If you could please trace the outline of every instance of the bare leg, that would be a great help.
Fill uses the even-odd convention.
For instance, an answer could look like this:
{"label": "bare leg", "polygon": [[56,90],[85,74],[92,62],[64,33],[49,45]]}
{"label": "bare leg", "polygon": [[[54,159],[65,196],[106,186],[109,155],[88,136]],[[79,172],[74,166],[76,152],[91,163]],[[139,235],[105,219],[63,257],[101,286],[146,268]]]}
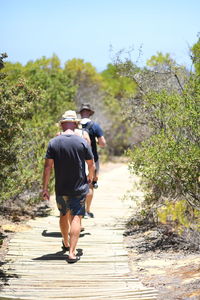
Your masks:
{"label": "bare leg", "polygon": [[69,231],[70,226],[69,219],[70,212],[68,211],[65,216],[60,216],[60,220],[59,225],[60,223],[60,228],[64,243],[67,248],[69,245],[68,237]]}
{"label": "bare leg", "polygon": [[70,238],[70,243],[69,258],[73,258],[72,259],[76,258],[76,257],[75,253],[77,244],[79,238],[81,226],[81,220],[82,216],[77,215],[75,216],[70,216],[71,221]]}
{"label": "bare leg", "polygon": [[81,231],[84,231],[85,229],[82,224],[82,218],[81,220],[81,224],[80,222],[81,227]]}
{"label": "bare leg", "polygon": [[89,192],[86,197],[86,212],[88,212],[89,214],[90,210],[90,209],[93,197],[94,191],[93,192],[93,187],[94,186],[90,185],[89,190]]}
{"label": "bare leg", "polygon": [[[89,192],[86,197],[86,212],[89,213],[90,213],[90,211],[92,200],[94,195],[94,191],[93,184],[90,184],[89,188]],[[97,183],[98,179],[98,173],[99,172],[95,171],[95,174],[94,181],[96,181]]]}

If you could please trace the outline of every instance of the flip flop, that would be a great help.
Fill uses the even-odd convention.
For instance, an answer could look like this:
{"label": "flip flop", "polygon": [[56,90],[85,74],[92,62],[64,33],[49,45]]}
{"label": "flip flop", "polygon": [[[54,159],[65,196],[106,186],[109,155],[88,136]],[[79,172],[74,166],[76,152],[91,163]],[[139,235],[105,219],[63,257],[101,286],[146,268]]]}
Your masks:
{"label": "flip flop", "polygon": [[62,242],[62,247],[63,251],[69,251],[70,247],[68,246],[67,248],[65,245],[63,239]]}
{"label": "flip flop", "polygon": [[75,263],[80,260],[80,257],[78,256],[75,257],[77,258],[69,258],[68,256],[67,261],[69,263]]}

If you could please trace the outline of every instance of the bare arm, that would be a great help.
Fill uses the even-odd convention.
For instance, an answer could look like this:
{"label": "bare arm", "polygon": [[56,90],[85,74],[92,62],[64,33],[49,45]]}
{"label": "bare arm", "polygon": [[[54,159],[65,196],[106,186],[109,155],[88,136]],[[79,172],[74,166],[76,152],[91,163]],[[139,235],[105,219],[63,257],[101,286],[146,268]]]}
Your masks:
{"label": "bare arm", "polygon": [[44,169],[43,174],[43,188],[42,195],[44,200],[49,200],[50,196],[48,190],[48,185],[51,173],[51,169],[53,168],[53,163],[54,163],[53,159],[45,159]]}
{"label": "bare arm", "polygon": [[86,160],[86,162],[88,166],[88,170],[89,172],[88,177],[90,184],[93,180],[95,175],[95,164],[93,159],[91,160]]}
{"label": "bare arm", "polygon": [[85,130],[83,133],[84,140],[85,139],[89,145],[91,145],[91,141],[89,135]]}
{"label": "bare arm", "polygon": [[91,141],[89,135],[86,131],[79,129],[75,129],[75,131],[74,131],[76,135],[77,135],[84,138],[87,142],[90,146],[91,145]]}
{"label": "bare arm", "polygon": [[105,147],[106,145],[106,141],[104,137],[105,136],[102,136],[97,139],[98,141],[98,145],[101,147]]}

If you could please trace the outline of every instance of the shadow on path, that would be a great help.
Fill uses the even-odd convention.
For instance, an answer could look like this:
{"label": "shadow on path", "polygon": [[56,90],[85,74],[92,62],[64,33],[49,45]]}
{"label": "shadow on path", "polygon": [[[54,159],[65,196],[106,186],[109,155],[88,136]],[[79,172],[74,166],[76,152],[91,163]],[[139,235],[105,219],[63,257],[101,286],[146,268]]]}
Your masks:
{"label": "shadow on path", "polygon": [[[46,254],[42,256],[35,258],[31,259],[35,261],[38,260],[66,260],[68,257],[68,255],[64,254],[67,252],[63,251],[59,251],[59,252],[48,254]],[[81,256],[83,255],[83,250],[80,248],[75,251],[77,251],[76,255]]]}
{"label": "shadow on path", "polygon": [[[60,232],[47,232],[47,230],[43,230],[42,235],[42,236],[47,237],[52,237],[61,238],[62,236]],[[85,233],[80,233],[80,237],[79,235],[80,238],[85,236],[87,235],[91,235],[91,233],[87,232],[83,232]]]}

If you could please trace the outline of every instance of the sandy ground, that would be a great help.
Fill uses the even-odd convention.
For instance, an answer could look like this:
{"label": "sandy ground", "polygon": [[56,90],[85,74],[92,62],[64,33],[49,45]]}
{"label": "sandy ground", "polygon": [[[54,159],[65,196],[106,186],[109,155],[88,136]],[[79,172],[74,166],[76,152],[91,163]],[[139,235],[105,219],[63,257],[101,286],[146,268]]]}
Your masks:
{"label": "sandy ground", "polygon": [[[176,251],[170,250],[166,251],[162,250],[151,251],[139,253],[134,246],[136,242],[133,237],[125,237],[125,242],[129,250],[129,263],[132,274],[138,276],[144,285],[156,288],[159,292],[158,300],[165,300],[185,299],[200,300],[200,253],[192,253],[181,251]],[[140,238],[142,241],[142,237],[137,237],[137,241],[138,243]]]}

